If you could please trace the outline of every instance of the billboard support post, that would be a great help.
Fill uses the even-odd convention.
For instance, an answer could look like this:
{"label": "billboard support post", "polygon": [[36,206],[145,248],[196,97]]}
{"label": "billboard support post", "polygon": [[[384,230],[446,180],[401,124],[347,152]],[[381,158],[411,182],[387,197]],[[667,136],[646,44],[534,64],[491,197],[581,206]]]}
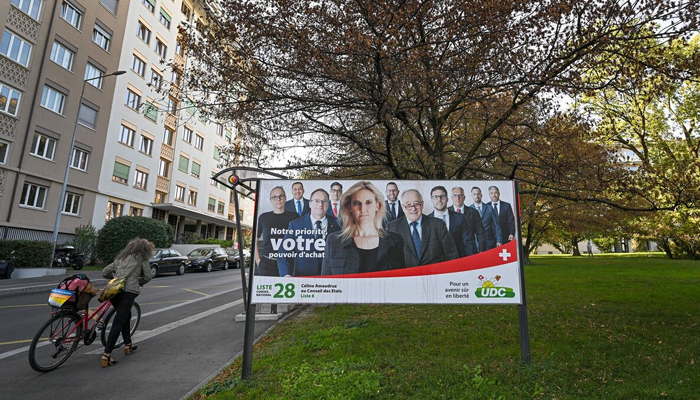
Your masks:
{"label": "billboard support post", "polygon": [[[252,300],[252,287],[254,271],[255,237],[257,218],[253,219],[253,238],[250,250],[251,254],[248,275],[249,281],[246,283],[244,245],[241,224],[239,202],[237,186],[241,185],[255,194],[254,205],[254,211],[258,208],[260,180],[260,175],[278,178],[286,178],[285,176],[256,168],[239,166],[226,168],[215,174],[212,179],[234,191],[234,201],[238,240],[239,254],[239,261],[241,268],[242,288],[243,294],[244,312],[246,316],[245,323],[242,374],[242,379],[246,380],[250,378],[252,370],[253,349],[256,305]],[[253,190],[243,182],[256,182]],[[241,172],[249,177],[240,177],[236,172]],[[219,179],[228,173],[232,174],[224,179]]]}
{"label": "billboard support post", "polygon": [[522,364],[527,365],[531,365],[530,339],[525,286],[524,261],[524,248],[522,242],[521,213],[521,208],[518,181],[514,179],[514,200],[516,204],[516,225],[518,245],[518,251],[520,252],[519,259],[520,290],[522,301],[518,306],[518,313],[520,337],[521,357]]}

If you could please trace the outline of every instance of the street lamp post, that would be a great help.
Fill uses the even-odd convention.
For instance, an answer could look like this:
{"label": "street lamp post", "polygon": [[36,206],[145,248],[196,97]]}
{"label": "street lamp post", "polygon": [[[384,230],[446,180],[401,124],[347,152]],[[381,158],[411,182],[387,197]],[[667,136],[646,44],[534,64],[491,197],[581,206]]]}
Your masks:
{"label": "street lamp post", "polygon": [[82,88],[80,97],[78,111],[76,115],[69,156],[64,175],[62,185],[62,189],[59,201],[55,223],[52,235],[52,250],[49,268],[53,265],[53,258],[54,258],[57,241],[59,227],[66,194],[71,165],[73,160],[74,148],[77,134],[79,118],[79,114],[81,107],[86,84],[88,82],[93,80],[105,78],[111,76],[117,76],[126,73],[126,71],[117,71],[110,74],[83,80]]}

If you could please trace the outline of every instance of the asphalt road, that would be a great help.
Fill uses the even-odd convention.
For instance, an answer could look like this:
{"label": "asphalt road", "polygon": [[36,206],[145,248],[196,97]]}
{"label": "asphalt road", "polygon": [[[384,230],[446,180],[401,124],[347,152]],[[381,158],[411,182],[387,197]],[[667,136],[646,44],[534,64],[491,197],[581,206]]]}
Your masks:
{"label": "asphalt road", "polygon": [[[234,322],[234,317],[243,311],[240,269],[224,271],[216,270],[210,273],[187,273],[183,276],[167,275],[156,278],[143,288],[137,300],[142,310],[142,319],[134,340],[140,347],[132,356],[124,356],[122,349],[116,349],[113,354],[118,363],[114,366],[102,369],[100,365],[100,356],[103,350],[99,338],[91,345],[78,348],[65,363],[55,370],[47,373],[37,373],[29,366],[27,349],[35,333],[50,316],[50,308],[47,304],[48,293],[29,294],[0,298],[0,376],[2,380],[0,399],[51,399],[68,397],[72,398],[129,399],[179,399],[224,365],[243,349],[244,322]],[[256,326],[256,337],[269,328],[274,322],[257,321]],[[96,307],[99,303],[94,298],[90,306]]]}

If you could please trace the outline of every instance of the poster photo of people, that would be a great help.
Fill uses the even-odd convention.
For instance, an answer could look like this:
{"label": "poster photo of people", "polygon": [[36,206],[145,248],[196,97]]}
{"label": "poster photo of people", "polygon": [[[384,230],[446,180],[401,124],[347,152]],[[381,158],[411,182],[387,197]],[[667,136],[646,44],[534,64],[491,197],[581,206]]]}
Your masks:
{"label": "poster photo of people", "polygon": [[514,182],[510,181],[479,181],[297,180],[262,180],[258,192],[253,301],[257,303],[306,303],[521,304],[518,236]]}

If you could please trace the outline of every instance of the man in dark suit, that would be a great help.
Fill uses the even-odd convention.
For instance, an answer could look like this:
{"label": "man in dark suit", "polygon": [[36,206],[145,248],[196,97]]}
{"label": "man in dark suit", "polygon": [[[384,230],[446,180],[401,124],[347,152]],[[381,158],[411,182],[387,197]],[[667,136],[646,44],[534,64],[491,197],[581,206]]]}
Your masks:
{"label": "man in dark suit", "polygon": [[515,237],[516,232],[515,227],[515,220],[512,205],[504,201],[500,201],[500,190],[495,186],[489,186],[489,195],[491,201],[487,206],[491,207],[496,215],[497,222],[501,230],[502,239],[503,243],[513,240]]}
{"label": "man in dark suit", "polygon": [[330,187],[330,202],[327,214],[335,217],[340,220],[341,210],[341,204],[340,202],[343,191],[343,186],[338,182],[333,182]]}
{"label": "man in dark suit", "polygon": [[300,216],[306,215],[310,212],[309,203],[308,199],[303,198],[304,190],[303,184],[297,181],[292,184],[292,190],[293,198],[285,202],[285,210],[287,211],[296,212]]}
{"label": "man in dark suit", "polygon": [[[431,199],[435,210],[429,216],[443,220],[456,246],[460,258],[469,255],[475,254],[474,250],[475,246],[473,238],[469,236],[466,227],[466,221],[463,214],[452,211],[447,209],[447,189],[443,186],[436,186],[431,191]],[[467,249],[469,252],[467,255]]]}
{"label": "man in dark suit", "polygon": [[390,181],[386,186],[386,193],[387,199],[385,202],[386,207],[387,221],[390,222],[396,219],[400,218],[404,216],[404,212],[401,206],[401,203],[398,198],[400,192],[396,183]]}
{"label": "man in dark suit", "polygon": [[320,275],[325,247],[328,234],[338,231],[340,228],[335,217],[327,215],[329,196],[325,190],[317,189],[310,195],[310,213],[290,222],[288,228],[289,232],[284,237],[283,242],[289,239],[294,240],[295,244],[293,249],[287,250],[282,246],[279,251],[285,256],[276,258],[280,276],[311,276]]}
{"label": "man in dark suit", "polygon": [[455,244],[443,221],[423,214],[423,199],[421,193],[414,189],[409,189],[404,192],[401,199],[405,213],[404,217],[391,221],[388,226],[389,231],[401,234],[405,242],[404,251],[406,267],[434,264],[455,259],[459,257]]}
{"label": "man in dark suit", "polygon": [[[464,215],[465,221],[465,229],[470,239],[468,248],[465,249],[466,255],[471,255],[486,250],[486,235],[483,223],[478,211],[465,205],[465,196],[463,188],[459,187],[452,188],[452,199],[453,205],[447,208],[457,214]],[[481,243],[481,248],[476,244]]]}
{"label": "man in dark suit", "polygon": [[482,194],[481,189],[477,187],[473,187],[471,191],[471,195],[474,202],[470,207],[477,210],[481,217],[486,234],[486,244],[485,249],[480,241],[479,246],[481,251],[492,249],[502,244],[501,234],[501,230],[492,208],[482,202]]}

